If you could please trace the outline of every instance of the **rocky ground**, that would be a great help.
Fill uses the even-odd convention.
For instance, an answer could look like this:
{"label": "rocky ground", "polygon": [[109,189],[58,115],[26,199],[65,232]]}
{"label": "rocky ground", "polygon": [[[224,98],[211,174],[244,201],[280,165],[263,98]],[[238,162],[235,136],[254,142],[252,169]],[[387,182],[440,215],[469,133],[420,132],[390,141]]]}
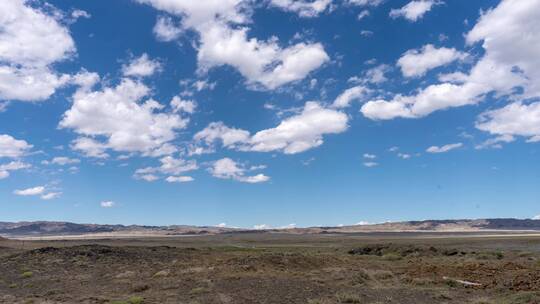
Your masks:
{"label": "rocky ground", "polygon": [[251,239],[230,245],[216,243],[212,246],[191,247],[172,241],[141,246],[110,241],[99,244],[46,243],[26,244],[7,242],[0,249],[0,303],[190,303],[307,303],[311,304],[352,303],[380,304],[385,303],[419,304],[424,303],[504,303],[527,304],[540,303],[540,239],[496,241],[490,239],[458,242],[404,240],[397,242],[381,239],[367,241],[336,238],[334,242],[316,243],[288,241],[286,245],[273,243],[255,242]]}

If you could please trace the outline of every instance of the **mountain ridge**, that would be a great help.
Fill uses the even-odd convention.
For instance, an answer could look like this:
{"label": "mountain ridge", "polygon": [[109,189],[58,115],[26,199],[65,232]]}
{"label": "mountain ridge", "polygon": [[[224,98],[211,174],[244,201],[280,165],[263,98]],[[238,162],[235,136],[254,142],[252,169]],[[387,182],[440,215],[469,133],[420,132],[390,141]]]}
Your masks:
{"label": "mountain ridge", "polygon": [[82,235],[91,234],[111,234],[136,235],[140,234],[149,236],[156,235],[181,235],[233,233],[260,232],[305,233],[344,233],[367,232],[461,232],[488,231],[540,231],[540,220],[507,218],[495,218],[491,219],[459,219],[410,221],[341,226],[329,226],[298,228],[274,228],[255,230],[255,229],[208,226],[177,225],[159,226],[146,225],[96,224],[84,224],[60,221],[32,221],[10,222],[0,222],[0,235],[5,237],[20,236]]}

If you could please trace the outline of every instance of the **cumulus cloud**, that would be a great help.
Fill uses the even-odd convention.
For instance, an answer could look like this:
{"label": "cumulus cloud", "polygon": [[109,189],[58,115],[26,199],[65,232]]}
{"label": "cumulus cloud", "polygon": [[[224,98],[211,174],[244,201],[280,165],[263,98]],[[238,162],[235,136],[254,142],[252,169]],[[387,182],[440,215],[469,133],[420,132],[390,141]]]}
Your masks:
{"label": "cumulus cloud", "polygon": [[60,128],[68,128],[72,129],[81,136],[72,143],[72,148],[79,150],[89,156],[100,157],[107,157],[106,149],[123,152],[139,152],[144,155],[157,156],[174,153],[176,149],[169,142],[176,138],[175,130],[182,129],[188,124],[189,118],[180,116],[179,114],[162,112],[164,106],[151,98],[144,100],[150,92],[149,88],[140,81],[124,78],[116,87],[105,87],[97,91],[79,89],[73,96],[73,103],[70,109],[65,112],[59,124]]}
{"label": "cumulus cloud", "polygon": [[280,150],[287,154],[293,154],[305,151],[320,146],[323,142],[323,135],[328,134],[336,134],[344,132],[348,127],[348,117],[342,112],[326,108],[315,102],[307,102],[304,107],[301,113],[290,117],[282,121],[277,127],[260,131],[253,135],[250,140],[250,151],[259,151],[264,152]]}
{"label": "cumulus cloud", "polygon": [[62,194],[62,192],[50,192],[48,193],[43,194],[39,197],[43,200],[50,200],[55,199],[61,196]]}
{"label": "cumulus cloud", "polygon": [[166,175],[174,175],[167,178],[167,182],[176,181],[177,176],[174,176],[185,172],[192,171],[198,169],[197,161],[191,160],[186,160],[170,156],[166,156],[159,159],[161,165],[157,167],[148,167],[137,169],[134,174],[135,179],[140,179],[148,181],[154,181],[160,178],[157,174]]}
{"label": "cumulus cloud", "polygon": [[328,56],[320,43],[298,43],[284,48],[279,45],[276,38],[272,38],[266,41],[248,37],[249,29],[246,25],[250,18],[249,13],[251,9],[245,7],[249,4],[240,0],[210,1],[201,2],[193,1],[148,0],[137,0],[138,2],[151,5],[157,9],[181,17],[182,28],[197,31],[199,40],[197,44],[199,72],[204,73],[212,68],[224,65],[229,65],[237,69],[247,80],[249,84],[260,85],[268,89],[274,89],[285,84],[303,79],[311,72],[329,60]]}
{"label": "cumulus cloud", "polygon": [[431,153],[444,153],[461,147],[464,145],[461,143],[454,143],[452,144],[448,144],[441,146],[432,146],[426,149],[426,152]]}
{"label": "cumulus cloud", "polygon": [[490,138],[479,144],[475,146],[475,149],[479,150],[483,149],[492,148],[498,149],[502,148],[502,144],[505,143],[509,143],[515,141],[515,137],[511,135],[502,135],[491,138]]}
{"label": "cumulus cloud", "polygon": [[4,134],[0,134],[0,158],[6,157],[7,158],[18,158],[22,156],[28,152],[33,146],[25,141],[16,139],[10,135]]}
{"label": "cumulus cloud", "polygon": [[168,176],[165,180],[170,183],[181,183],[194,181],[194,178],[190,176]]}
{"label": "cumulus cloud", "polygon": [[410,21],[414,22],[423,17],[425,13],[431,10],[433,6],[442,4],[442,2],[433,0],[420,0],[416,1],[412,1],[407,4],[401,8],[397,9],[392,9],[390,12],[390,17],[395,18],[402,17],[407,19]]}
{"label": "cumulus cloud", "polygon": [[333,0],[270,0],[270,4],[273,6],[278,7],[284,10],[293,12],[297,13],[300,17],[314,17],[325,11],[329,7]]}
{"label": "cumulus cloud", "polygon": [[43,200],[49,200],[54,199],[60,197],[62,193],[60,192],[54,192],[48,191],[46,187],[44,186],[35,186],[37,187],[26,188],[28,189],[15,190],[12,192],[16,195],[23,196],[39,196]]}
{"label": "cumulus cloud", "polygon": [[17,195],[24,196],[31,196],[40,195],[44,193],[45,191],[45,187],[43,186],[38,186],[34,187],[20,190],[15,190],[13,193]]}
{"label": "cumulus cloud", "polygon": [[15,171],[30,168],[31,166],[30,164],[19,161],[13,161],[8,163],[2,164],[0,164],[0,179],[2,179],[6,178],[10,176],[10,171]]}
{"label": "cumulus cloud", "polygon": [[102,201],[100,204],[101,207],[104,208],[111,208],[115,206],[116,204],[115,202],[111,201]]}
{"label": "cumulus cloud", "polygon": [[519,136],[526,137],[528,142],[536,142],[540,141],[540,102],[534,102],[529,104],[525,104],[521,102],[514,102],[502,108],[485,112],[480,115],[479,119],[476,123],[476,128],[494,135]]}
{"label": "cumulus cloud", "polygon": [[347,3],[352,5],[363,6],[377,6],[383,2],[385,0],[347,0]]}
{"label": "cumulus cloud", "polygon": [[174,22],[174,21],[171,17],[165,16],[160,16],[157,20],[155,25],[153,31],[157,39],[160,41],[166,42],[176,40],[183,32],[182,28]]}
{"label": "cumulus cloud", "polygon": [[41,101],[48,98],[60,87],[66,84],[71,78],[67,75],[60,75],[51,68],[53,64],[70,58],[75,54],[76,48],[67,28],[59,23],[55,16],[47,13],[38,6],[30,5],[28,1],[20,0],[0,1],[0,61],[0,99],[7,100],[34,101]]}
{"label": "cumulus cloud", "polygon": [[530,142],[539,141],[538,102],[534,100],[540,96],[540,62],[537,55],[540,51],[540,12],[537,1],[529,0],[516,2],[507,0],[501,2],[498,6],[484,13],[474,27],[465,37],[469,46],[480,41],[485,52],[468,73],[458,72],[440,76],[440,80],[446,82],[430,85],[409,96],[396,95],[390,100],[372,100],[363,105],[361,112],[370,119],[417,118],[425,116],[435,111],[460,106],[475,104],[484,100],[486,95],[492,93],[498,99],[508,97],[512,102],[504,107],[486,112],[480,115],[476,123],[477,128],[495,135],[476,148],[500,147],[501,143],[514,141],[516,136],[524,136]]}
{"label": "cumulus cloud", "polygon": [[369,159],[373,159],[377,158],[377,156],[373,154],[365,153],[363,155],[364,158]]}
{"label": "cumulus cloud", "polygon": [[178,96],[174,96],[171,101],[170,104],[173,109],[174,114],[175,113],[180,113],[184,112],[189,114],[193,114],[194,113],[197,106],[197,102],[190,100],[184,100]]}
{"label": "cumulus cloud", "polygon": [[466,58],[466,54],[458,51],[453,48],[444,48],[446,47],[437,48],[430,44],[428,44],[417,50],[410,50],[404,53],[399,59],[397,63],[405,77],[416,77],[423,76],[428,71],[437,67],[446,65],[456,60],[462,60]]}
{"label": "cumulus cloud", "polygon": [[364,166],[369,168],[378,166],[378,163],[376,162],[372,162],[372,161],[370,162],[364,162],[363,164]]}
{"label": "cumulus cloud", "polygon": [[62,166],[67,165],[80,163],[80,160],[75,158],[63,157],[55,157],[49,161],[45,160],[46,161],[42,161],[42,164],[46,164],[44,165],[50,164],[54,164]]}
{"label": "cumulus cloud", "polygon": [[289,117],[285,119],[276,127],[260,131],[251,136],[249,132],[244,130],[230,128],[219,122],[212,123],[206,128],[195,135],[193,139],[197,142],[210,145],[217,141],[225,147],[243,151],[256,151],[260,152],[281,151],[286,154],[295,154],[320,146],[323,142],[323,135],[328,134],[335,134],[343,132],[348,128],[348,117],[342,112],[323,107],[318,102],[307,102],[304,107],[301,113]]}
{"label": "cumulus cloud", "polygon": [[410,154],[406,153],[397,153],[397,156],[402,159],[410,159],[412,156]]}
{"label": "cumulus cloud", "polygon": [[145,53],[140,56],[140,57],[132,59],[127,65],[123,65],[122,70],[124,76],[143,77],[150,76],[157,72],[161,70],[161,64],[159,61],[150,59],[148,55]]}
{"label": "cumulus cloud", "polygon": [[244,164],[240,164],[229,158],[223,158],[214,162],[213,162],[211,167],[209,168],[209,172],[215,177],[222,179],[231,179],[242,182],[249,183],[261,183],[269,180],[271,178],[261,173],[254,175],[245,175],[251,169],[246,169]]}
{"label": "cumulus cloud", "polygon": [[346,90],[337,97],[334,101],[332,105],[333,107],[338,108],[344,108],[349,106],[352,101],[362,99],[360,98],[366,97],[366,96],[369,91],[366,87],[359,85],[358,86],[352,87]]}
{"label": "cumulus cloud", "polygon": [[77,9],[76,9],[72,11],[71,16],[73,20],[76,20],[80,18],[91,18],[91,15],[87,12],[83,10]]}
{"label": "cumulus cloud", "polygon": [[223,122],[212,122],[204,129],[198,132],[194,136],[194,140],[198,142],[203,142],[207,145],[211,145],[216,141],[220,142],[224,147],[231,148],[236,148],[248,142],[250,138],[250,133],[245,130],[227,127]]}
{"label": "cumulus cloud", "polygon": [[272,226],[265,224],[257,224],[252,227],[256,230],[264,230],[273,229]]}

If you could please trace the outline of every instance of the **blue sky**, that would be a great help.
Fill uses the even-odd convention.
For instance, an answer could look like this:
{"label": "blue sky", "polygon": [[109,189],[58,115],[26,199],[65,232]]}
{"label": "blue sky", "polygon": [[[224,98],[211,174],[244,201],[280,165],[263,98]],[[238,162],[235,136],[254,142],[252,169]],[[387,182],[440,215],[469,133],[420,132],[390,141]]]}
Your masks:
{"label": "blue sky", "polygon": [[108,223],[224,225],[241,227],[334,225],[424,219],[508,217],[531,218],[540,213],[540,58],[540,1],[500,1],[266,0],[198,0],[35,1],[7,0],[0,7],[0,221],[43,220]]}

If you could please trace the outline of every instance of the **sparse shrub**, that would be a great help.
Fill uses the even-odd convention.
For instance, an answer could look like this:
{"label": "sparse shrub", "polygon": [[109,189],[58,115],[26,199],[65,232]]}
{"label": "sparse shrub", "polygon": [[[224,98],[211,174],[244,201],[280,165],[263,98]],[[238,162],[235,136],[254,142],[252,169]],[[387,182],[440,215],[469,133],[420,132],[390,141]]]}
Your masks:
{"label": "sparse shrub", "polygon": [[387,280],[393,278],[394,276],[393,272],[386,270],[374,270],[376,271],[372,271],[372,277],[378,280]]}
{"label": "sparse shrub", "polygon": [[340,293],[336,294],[336,297],[340,304],[341,303],[361,303],[361,298],[358,296],[354,294],[348,293]]}
{"label": "sparse shrub", "polygon": [[352,280],[353,284],[357,284],[361,285],[365,284],[371,279],[369,275],[366,270],[362,269],[361,270],[354,273],[352,277]]}
{"label": "sparse shrub", "polygon": [[450,279],[446,279],[445,282],[448,287],[454,288],[458,286],[458,283],[455,281]]}
{"label": "sparse shrub", "polygon": [[308,304],[330,304],[335,303],[330,300],[326,299],[309,299],[308,302]]}
{"label": "sparse shrub", "polygon": [[397,261],[402,259],[402,258],[399,254],[395,253],[387,253],[382,256],[383,259],[389,261]]}
{"label": "sparse shrub", "polygon": [[517,255],[520,257],[531,257],[533,254],[531,252],[523,251],[525,252],[521,252]]}
{"label": "sparse shrub", "polygon": [[206,288],[202,287],[195,287],[197,288],[193,288],[190,292],[190,294],[199,294],[204,293],[208,291]]}
{"label": "sparse shrub", "polygon": [[538,292],[522,292],[515,294],[508,297],[504,303],[513,304],[522,304],[539,303],[540,301],[540,293]]}
{"label": "sparse shrub", "polygon": [[31,278],[33,276],[33,272],[31,271],[26,271],[22,273],[21,276],[23,278]]}
{"label": "sparse shrub", "polygon": [[14,289],[12,288],[16,288],[19,286],[15,283],[13,283],[9,285],[9,288]]}
{"label": "sparse shrub", "polygon": [[129,304],[142,304],[144,300],[142,297],[138,296],[133,296],[135,297],[131,297],[128,301]]}

